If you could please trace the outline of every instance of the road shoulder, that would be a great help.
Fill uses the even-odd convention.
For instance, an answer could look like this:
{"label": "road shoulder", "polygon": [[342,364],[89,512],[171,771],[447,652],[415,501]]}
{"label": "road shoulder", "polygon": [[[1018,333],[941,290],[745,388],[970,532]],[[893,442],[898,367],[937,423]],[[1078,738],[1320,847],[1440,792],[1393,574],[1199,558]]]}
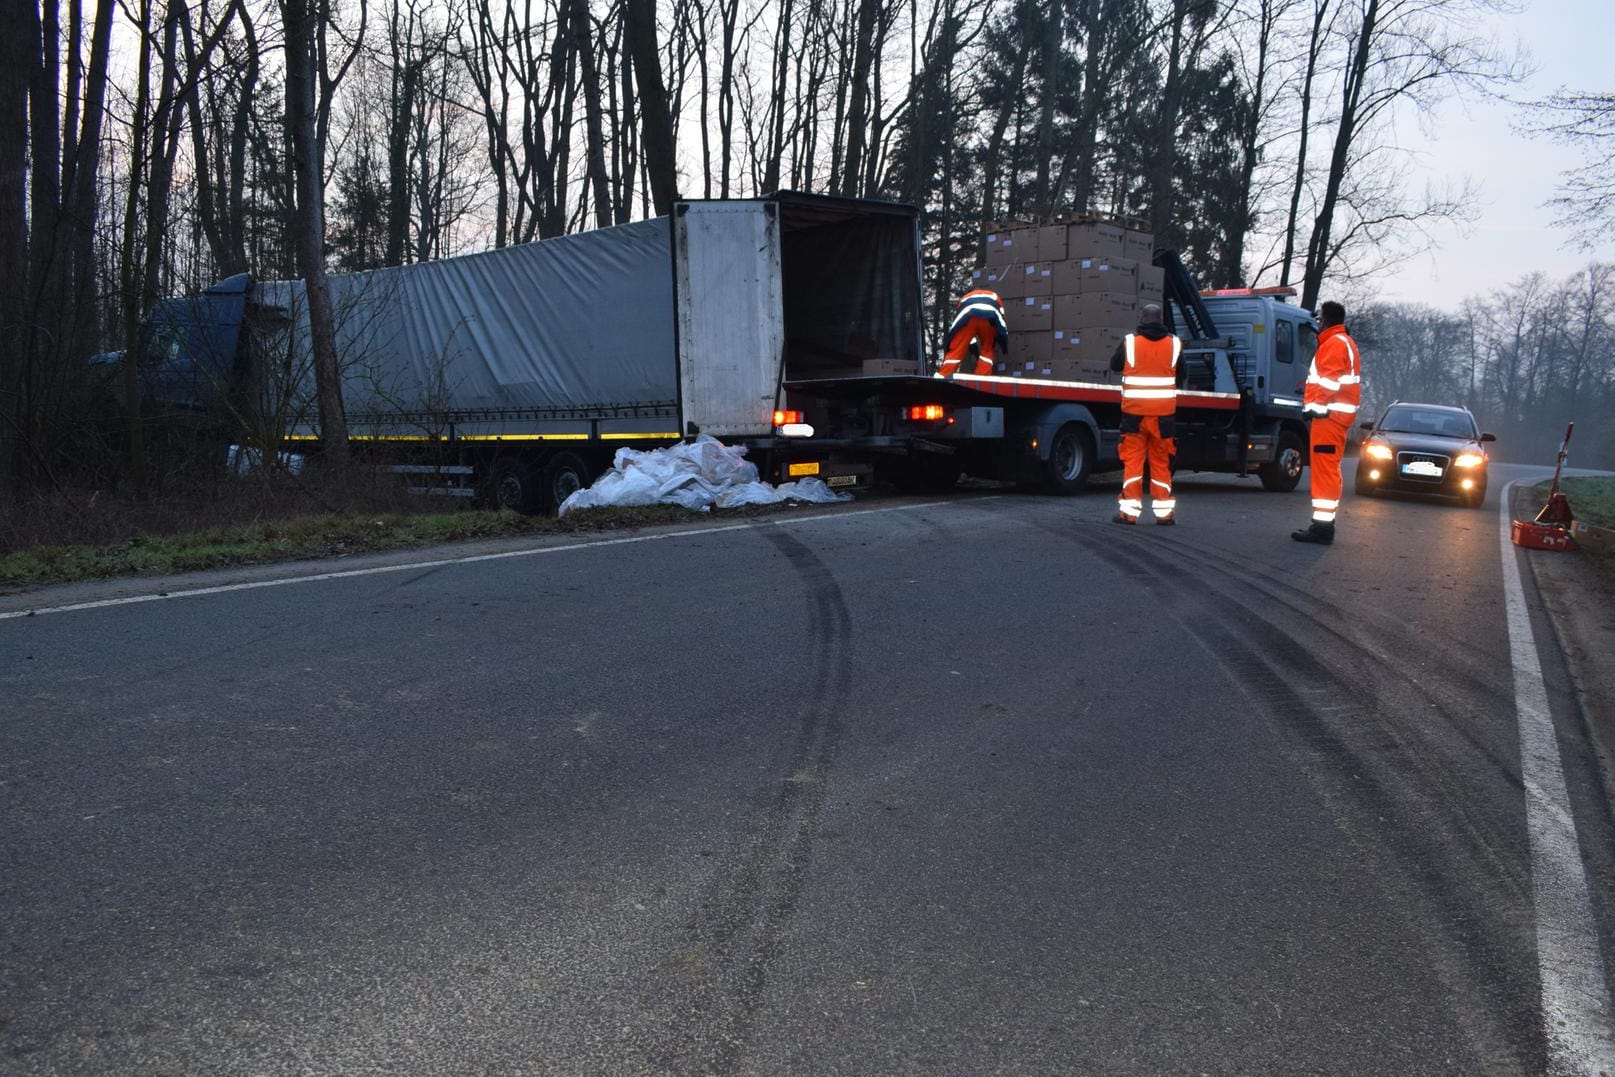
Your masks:
{"label": "road shoulder", "polygon": [[[1597,757],[1606,792],[1615,804],[1615,666],[1608,659],[1615,651],[1615,576],[1593,564],[1584,552],[1531,551],[1525,558],[1552,625],[1556,643],[1572,675],[1575,693]],[[1523,484],[1515,489],[1512,511],[1515,519],[1531,517],[1539,507],[1532,487]]]}

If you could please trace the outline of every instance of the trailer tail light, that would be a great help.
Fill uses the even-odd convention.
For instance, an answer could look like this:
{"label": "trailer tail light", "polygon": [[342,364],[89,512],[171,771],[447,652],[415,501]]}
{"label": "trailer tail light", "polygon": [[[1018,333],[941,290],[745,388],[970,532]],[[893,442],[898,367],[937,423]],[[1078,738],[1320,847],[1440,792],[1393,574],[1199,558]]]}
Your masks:
{"label": "trailer tail light", "polygon": [[928,404],[908,407],[904,412],[905,418],[914,421],[936,421],[945,417],[946,409],[941,404]]}
{"label": "trailer tail light", "polygon": [[803,413],[799,410],[775,410],[772,414],[774,428],[795,424],[800,424],[803,420]]}

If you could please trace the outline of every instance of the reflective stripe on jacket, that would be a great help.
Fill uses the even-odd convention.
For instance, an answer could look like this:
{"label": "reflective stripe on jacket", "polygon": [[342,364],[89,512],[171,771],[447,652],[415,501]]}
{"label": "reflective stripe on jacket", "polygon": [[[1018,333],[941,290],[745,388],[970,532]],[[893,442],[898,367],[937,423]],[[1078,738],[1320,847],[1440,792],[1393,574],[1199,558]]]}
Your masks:
{"label": "reflective stripe on jacket", "polygon": [[966,293],[960,300],[947,334],[948,349],[952,351],[956,335],[974,318],[984,319],[992,323],[995,329],[995,339],[991,348],[986,349],[986,354],[1006,355],[1009,333],[1001,301],[996,293],[987,289],[975,289]]}
{"label": "reflective stripe on jacket", "polygon": [[1343,425],[1350,425],[1354,420],[1360,406],[1361,382],[1360,351],[1342,324],[1322,329],[1305,385],[1304,411],[1312,416],[1328,417]]}
{"label": "reflective stripe on jacket", "polygon": [[1122,383],[1122,410],[1126,413],[1144,416],[1167,416],[1175,413],[1176,371],[1182,348],[1182,340],[1174,334],[1157,340],[1135,333],[1124,338],[1125,360]]}

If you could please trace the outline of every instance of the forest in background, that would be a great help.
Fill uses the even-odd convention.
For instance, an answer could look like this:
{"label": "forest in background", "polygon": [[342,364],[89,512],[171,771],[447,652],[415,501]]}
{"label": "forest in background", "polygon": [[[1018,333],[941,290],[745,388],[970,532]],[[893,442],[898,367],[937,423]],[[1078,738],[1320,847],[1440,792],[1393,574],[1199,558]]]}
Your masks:
{"label": "forest in background", "polygon": [[[0,0],[0,312],[0,496],[129,473],[129,439],[87,430],[91,354],[124,347],[153,303],[243,271],[263,280],[398,265],[656,216],[677,197],[733,197],[784,189],[897,199],[922,207],[932,334],[979,258],[982,229],[993,222],[1087,212],[1146,221],[1161,245],[1178,247],[1205,287],[1293,285],[1303,305],[1345,297],[1366,352],[1368,405],[1400,396],[1463,401],[1500,437],[1504,458],[1546,460],[1569,418],[1584,423],[1582,462],[1615,466],[1615,305],[1605,264],[1562,282],[1531,275],[1491,296],[1457,297],[1448,311],[1374,299],[1375,277],[1429,247],[1434,228],[1469,217],[1477,194],[1464,180],[1442,188],[1423,181],[1418,125],[1443,98],[1505,92],[1523,73],[1522,60],[1476,30],[1500,0],[457,0]],[[1608,111],[1576,115],[1570,105],[1596,96],[1546,104],[1540,127],[1571,138],[1600,134]],[[1571,191],[1573,216],[1590,194]]]}

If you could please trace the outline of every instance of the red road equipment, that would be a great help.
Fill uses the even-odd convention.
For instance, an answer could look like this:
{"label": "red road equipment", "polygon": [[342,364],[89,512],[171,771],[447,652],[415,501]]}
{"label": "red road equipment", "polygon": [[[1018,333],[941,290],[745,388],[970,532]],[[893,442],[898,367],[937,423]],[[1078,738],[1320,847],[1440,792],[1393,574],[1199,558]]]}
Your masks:
{"label": "red road equipment", "polygon": [[1512,520],[1511,537],[1514,544],[1529,548],[1553,550],[1569,550],[1577,548],[1569,530],[1574,518],[1568,499],[1559,489],[1560,476],[1574,425],[1570,422],[1558,454],[1555,472],[1547,503],[1532,521]]}

